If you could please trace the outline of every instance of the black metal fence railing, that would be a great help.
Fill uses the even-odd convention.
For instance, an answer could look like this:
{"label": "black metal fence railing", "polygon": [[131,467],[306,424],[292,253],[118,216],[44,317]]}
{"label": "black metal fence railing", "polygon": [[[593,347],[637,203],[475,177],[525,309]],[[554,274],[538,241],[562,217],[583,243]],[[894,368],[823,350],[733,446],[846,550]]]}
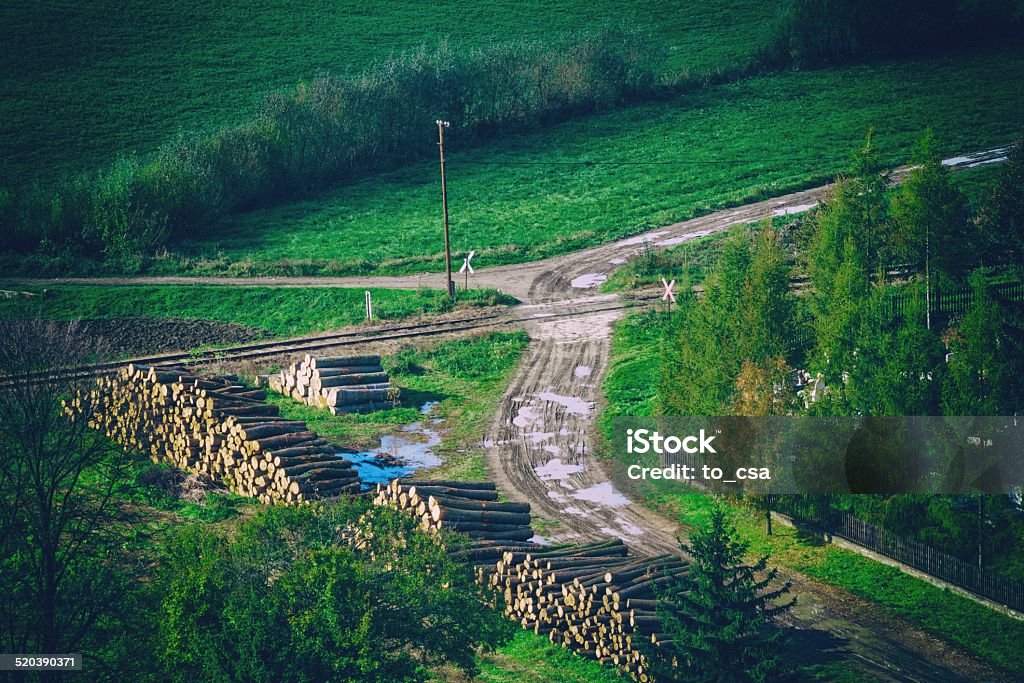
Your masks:
{"label": "black metal fence railing", "polygon": [[860,519],[852,514],[831,510],[824,514],[818,514],[813,503],[809,509],[806,504],[787,505],[782,498],[774,502],[773,507],[799,521],[809,522],[834,536],[839,537],[937,578],[1017,611],[1024,612],[1024,583],[1011,580],[920,542],[900,536]]}

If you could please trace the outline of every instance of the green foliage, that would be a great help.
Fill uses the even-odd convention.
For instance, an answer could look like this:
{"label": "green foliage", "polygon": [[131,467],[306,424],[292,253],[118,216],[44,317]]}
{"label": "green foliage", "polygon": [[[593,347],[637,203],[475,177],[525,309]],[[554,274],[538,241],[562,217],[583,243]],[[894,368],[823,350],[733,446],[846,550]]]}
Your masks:
{"label": "green foliage", "polygon": [[[514,626],[483,604],[468,567],[452,559],[436,540],[420,532],[410,517],[379,508],[359,518],[364,508],[353,503],[326,506],[264,509],[228,537],[201,526],[184,527],[168,542],[156,581],[161,600],[157,634],[157,656],[170,680],[333,681],[424,681],[429,667],[447,662],[472,673],[476,647],[490,648],[510,638]],[[344,539],[345,529],[355,522],[373,540],[367,550],[350,549]]]}
{"label": "green foliage", "polygon": [[1014,311],[1011,304],[1004,302],[1000,305],[993,296],[982,272],[971,276],[971,303],[969,311],[957,329],[951,330],[947,337],[951,356],[948,365],[948,380],[942,390],[943,413],[951,415],[988,415],[1015,414],[1024,401],[1019,379],[1024,367],[1024,349],[1021,342],[1022,317],[1019,310]]}
{"label": "green foliage", "polygon": [[1024,20],[1024,5],[1018,0],[1000,0],[993,2],[977,2],[969,0],[788,0],[781,14],[774,43],[767,58],[802,66],[816,66],[866,60],[881,57],[949,51],[952,47],[1019,38],[1014,33]]}
{"label": "green foliage", "polygon": [[562,646],[551,643],[548,638],[520,629],[510,643],[483,657],[480,666],[480,674],[476,680],[484,683],[623,683],[621,673],[610,666],[604,666],[591,659],[580,656]]}
{"label": "green foliage", "polygon": [[[789,591],[790,583],[772,586],[777,576],[777,569],[767,570],[767,555],[752,564],[745,564],[748,545],[741,541],[724,508],[716,505],[710,512],[708,522],[694,531],[684,549],[694,559],[686,578],[660,595],[658,611],[665,632],[680,655],[680,667],[673,680],[713,681],[774,681],[786,670],[780,650],[784,639],[783,632],[772,627],[770,619],[792,608],[796,600],[780,603],[779,599]],[[667,675],[672,675],[675,668],[663,660],[659,668]]]}
{"label": "green foliage", "polygon": [[915,165],[897,191],[892,200],[891,212],[895,226],[894,248],[900,260],[910,264],[926,274],[927,286],[932,286],[935,270],[955,276],[962,274],[971,263],[962,253],[975,247],[974,240],[964,240],[968,231],[966,202],[952,182],[949,170],[943,165],[932,131],[928,130],[920,142],[910,162]]}

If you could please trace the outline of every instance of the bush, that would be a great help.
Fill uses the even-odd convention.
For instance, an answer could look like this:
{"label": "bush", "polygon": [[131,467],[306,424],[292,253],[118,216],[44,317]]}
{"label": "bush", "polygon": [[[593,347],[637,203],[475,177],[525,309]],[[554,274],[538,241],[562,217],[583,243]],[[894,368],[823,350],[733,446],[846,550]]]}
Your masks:
{"label": "bush", "polygon": [[[158,657],[168,680],[329,681],[387,682],[424,681],[431,666],[448,663],[474,673],[476,647],[492,647],[509,639],[515,626],[484,604],[469,567],[451,558],[437,540],[417,530],[413,519],[390,510],[374,509],[361,516],[366,506],[342,503],[312,507],[264,509],[229,535],[211,531],[209,524],[185,527],[168,543],[156,584],[161,606],[155,625]],[[354,527],[368,546],[355,550],[347,542]]]}

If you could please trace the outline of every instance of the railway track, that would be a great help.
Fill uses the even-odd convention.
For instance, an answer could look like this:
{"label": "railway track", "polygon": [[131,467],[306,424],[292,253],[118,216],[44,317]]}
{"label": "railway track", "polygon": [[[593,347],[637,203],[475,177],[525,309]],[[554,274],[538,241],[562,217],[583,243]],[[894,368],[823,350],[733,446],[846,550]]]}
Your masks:
{"label": "railway track", "polygon": [[266,358],[378,342],[444,335],[490,328],[517,325],[522,321],[517,309],[529,309],[532,316],[543,316],[547,318],[569,318],[607,311],[622,311],[642,305],[655,297],[643,296],[631,300],[613,301],[600,296],[591,301],[579,300],[568,310],[560,310],[559,302],[536,306],[513,307],[504,310],[443,320],[381,326],[359,330],[350,330],[244,344],[225,348],[200,351],[187,351],[144,356],[86,365],[54,371],[40,371],[15,375],[0,376],[0,390],[25,383],[85,379],[94,375],[112,372],[129,363],[157,366],[180,365],[200,366],[205,364]]}

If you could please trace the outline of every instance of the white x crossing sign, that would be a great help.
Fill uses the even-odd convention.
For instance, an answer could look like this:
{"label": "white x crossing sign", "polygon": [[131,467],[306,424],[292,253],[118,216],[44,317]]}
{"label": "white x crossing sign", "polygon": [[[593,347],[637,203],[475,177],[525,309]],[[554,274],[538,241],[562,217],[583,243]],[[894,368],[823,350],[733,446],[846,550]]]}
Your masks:
{"label": "white x crossing sign", "polygon": [[471,260],[475,254],[475,251],[470,251],[468,255],[465,257],[464,262],[462,266],[459,271],[459,273],[464,273],[473,274],[474,270],[471,264]]}
{"label": "white x crossing sign", "polygon": [[672,303],[676,303],[676,297],[674,292],[674,288],[676,284],[676,281],[667,282],[665,278],[660,278],[663,284],[665,289],[664,293],[661,298],[664,301],[669,301]]}

